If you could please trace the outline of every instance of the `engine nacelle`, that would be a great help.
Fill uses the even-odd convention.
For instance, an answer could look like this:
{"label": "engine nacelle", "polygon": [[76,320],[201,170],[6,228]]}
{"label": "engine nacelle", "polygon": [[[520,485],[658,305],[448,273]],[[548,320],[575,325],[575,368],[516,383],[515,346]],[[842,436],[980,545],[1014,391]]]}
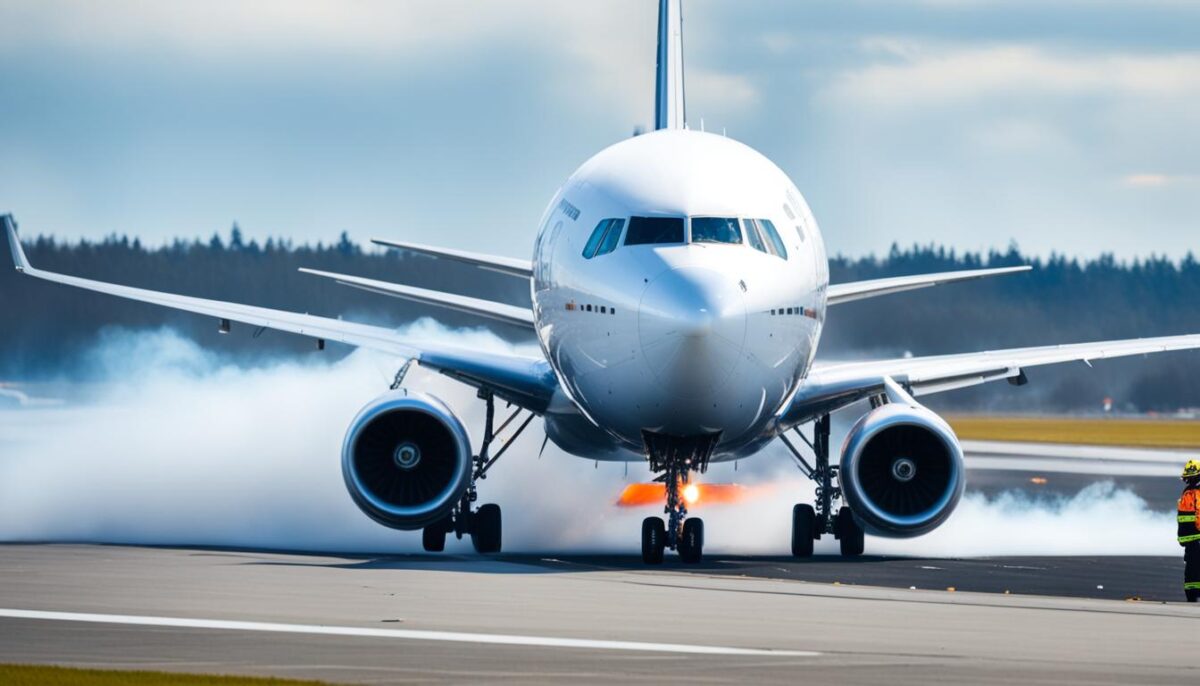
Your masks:
{"label": "engine nacelle", "polygon": [[841,454],[840,480],[845,500],[867,532],[884,537],[900,538],[915,537],[929,532],[941,525],[954,510],[962,494],[965,482],[962,451],[958,439],[944,420],[925,407],[888,402],[860,418],[847,435]]}
{"label": "engine nacelle", "polygon": [[469,485],[472,466],[472,456],[469,438],[461,422],[446,405],[434,397],[401,389],[381,396],[364,407],[353,420],[344,440],[342,452],[342,471],[347,488],[358,508],[379,523],[392,528],[410,530],[421,528],[444,518],[458,502]]}

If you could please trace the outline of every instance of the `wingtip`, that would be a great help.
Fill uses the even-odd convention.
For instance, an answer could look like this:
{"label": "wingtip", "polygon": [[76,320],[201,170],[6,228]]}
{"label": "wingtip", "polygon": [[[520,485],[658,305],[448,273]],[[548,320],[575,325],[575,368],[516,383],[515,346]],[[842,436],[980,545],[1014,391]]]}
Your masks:
{"label": "wingtip", "polygon": [[311,268],[302,267],[298,268],[298,272],[306,274],[327,277],[335,277],[337,275],[330,272]]}
{"label": "wingtip", "polygon": [[11,213],[0,215],[0,221],[3,225],[5,230],[14,262],[14,266],[17,271],[24,272],[31,268],[20,241],[15,220]]}

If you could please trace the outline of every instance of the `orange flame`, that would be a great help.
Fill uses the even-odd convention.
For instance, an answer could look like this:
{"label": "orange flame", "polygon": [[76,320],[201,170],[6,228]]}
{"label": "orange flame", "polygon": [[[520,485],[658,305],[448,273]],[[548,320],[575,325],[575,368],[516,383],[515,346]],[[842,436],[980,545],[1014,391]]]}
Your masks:
{"label": "orange flame", "polygon": [[[688,484],[688,489],[695,488],[694,498],[688,498],[688,506],[703,504],[730,504],[743,501],[751,497],[757,489],[751,489],[738,484],[694,483]],[[662,505],[666,500],[666,489],[663,483],[634,483],[626,486],[615,504],[621,507],[632,507]]]}

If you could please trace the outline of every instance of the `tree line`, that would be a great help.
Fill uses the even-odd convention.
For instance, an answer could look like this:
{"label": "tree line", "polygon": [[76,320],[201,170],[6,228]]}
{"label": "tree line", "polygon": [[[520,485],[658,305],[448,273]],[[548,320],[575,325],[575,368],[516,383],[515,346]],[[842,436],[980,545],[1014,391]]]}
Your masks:
{"label": "tree line", "polygon": [[[961,252],[940,246],[893,246],[886,256],[831,258],[832,283],[911,274],[1029,264],[1032,272],[933,288],[837,306],[829,310],[820,359],[939,354],[987,349],[1200,332],[1200,265],[1192,253],[1177,261],[1162,257],[1120,260],[1110,254],[1086,260],[1065,256],[1029,257],[1013,245],[1005,251]],[[296,271],[308,267],[459,293],[519,305],[529,305],[529,287],[510,277],[405,252],[366,250],[343,234],[337,242],[297,245],[288,240],[246,241],[236,224],[227,235],[150,247],[124,236],[70,243],[43,236],[25,243],[31,262],[45,269],[146,288],[394,326],[431,314],[450,327],[477,326],[479,321],[468,316],[357,290]],[[112,330],[143,330],[168,326],[245,364],[272,356],[310,354],[312,340],[238,326],[230,336],[220,336],[213,320],[21,277],[12,269],[0,269],[0,297],[6,315],[0,319],[0,378],[33,380],[58,377],[89,378],[83,355]],[[994,385],[950,393],[930,401],[940,409],[1024,411],[1098,411],[1105,396],[1113,399],[1117,408],[1130,411],[1167,411],[1200,406],[1200,353],[1173,353],[1149,358],[1028,370],[1031,385],[1018,389]],[[512,341],[528,339],[528,333],[498,324],[492,330]]]}

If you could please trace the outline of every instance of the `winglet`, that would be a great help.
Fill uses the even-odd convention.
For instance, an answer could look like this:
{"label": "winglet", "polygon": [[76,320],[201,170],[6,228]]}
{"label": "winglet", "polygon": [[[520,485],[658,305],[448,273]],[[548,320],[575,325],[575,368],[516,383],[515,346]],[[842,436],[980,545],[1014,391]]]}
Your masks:
{"label": "winglet", "polygon": [[16,223],[11,214],[0,215],[0,222],[3,223],[13,258],[16,270],[23,272],[33,270],[25,254],[17,233]]}

